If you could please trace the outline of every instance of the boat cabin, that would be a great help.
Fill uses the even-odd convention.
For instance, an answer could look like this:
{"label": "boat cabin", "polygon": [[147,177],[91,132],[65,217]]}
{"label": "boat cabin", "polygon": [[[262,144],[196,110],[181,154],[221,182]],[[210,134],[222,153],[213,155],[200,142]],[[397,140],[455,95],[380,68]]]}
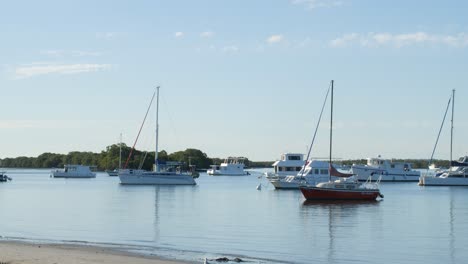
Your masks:
{"label": "boat cabin", "polygon": [[276,161],[272,166],[274,167],[274,173],[277,174],[296,174],[301,170],[305,163],[303,154],[295,153],[285,153],[281,155],[281,160]]}
{"label": "boat cabin", "polygon": [[367,161],[367,166],[378,167],[382,169],[395,169],[399,170],[408,171],[412,170],[411,163],[401,162],[394,162],[391,160],[387,159],[383,159],[379,157],[377,158],[368,158]]}

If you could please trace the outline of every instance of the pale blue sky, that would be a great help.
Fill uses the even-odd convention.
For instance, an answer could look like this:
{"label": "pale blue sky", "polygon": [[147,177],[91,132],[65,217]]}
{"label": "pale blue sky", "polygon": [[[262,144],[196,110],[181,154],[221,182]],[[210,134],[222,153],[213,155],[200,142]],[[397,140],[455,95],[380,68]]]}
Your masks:
{"label": "pale blue sky", "polygon": [[[379,155],[397,158],[429,158],[451,89],[456,89],[454,157],[468,154],[468,123],[465,117],[468,110],[467,98],[468,34],[468,1],[280,0],[156,1],[0,1],[0,94],[2,109],[0,116],[0,157],[35,156],[44,152],[66,153],[73,150],[99,152],[109,145],[118,142],[120,132],[128,146],[132,144],[155,86],[161,85],[160,129],[160,148],[172,152],[191,147],[201,149],[211,157],[224,157],[230,155],[244,155],[253,160],[274,160],[284,152],[304,152],[312,137],[322,101],[331,79],[335,80],[335,111],[334,156],[342,158],[362,158]],[[312,155],[319,157],[328,156],[328,106]],[[435,157],[445,159],[449,157],[449,126],[447,122]],[[150,123],[138,148],[153,149],[152,131]]]}

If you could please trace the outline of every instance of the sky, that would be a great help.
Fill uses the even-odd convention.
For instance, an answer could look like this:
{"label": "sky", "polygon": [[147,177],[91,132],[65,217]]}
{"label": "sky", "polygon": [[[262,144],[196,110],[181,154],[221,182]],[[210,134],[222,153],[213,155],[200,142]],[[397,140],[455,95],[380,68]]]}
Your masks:
{"label": "sky", "polygon": [[[120,133],[127,146],[133,144],[156,86],[161,86],[159,114],[159,148],[171,152],[194,148],[200,149],[210,157],[244,156],[255,161],[276,160],[285,152],[305,153],[310,145],[330,80],[335,80],[334,98],[333,153],[334,158],[351,159],[381,156],[389,158],[430,158],[452,89],[456,89],[453,146],[453,158],[468,154],[468,122],[466,118],[468,93],[468,1],[284,0],[155,0],[149,1],[99,0],[82,0],[4,1],[0,2],[0,157],[36,156],[45,152],[66,153],[73,151],[101,152],[109,145],[118,143]],[[330,105],[328,101],[312,150],[311,157],[327,157],[329,152],[329,135]],[[154,150],[155,109],[153,105],[136,148]],[[448,114],[434,158],[450,159],[450,113]]]}

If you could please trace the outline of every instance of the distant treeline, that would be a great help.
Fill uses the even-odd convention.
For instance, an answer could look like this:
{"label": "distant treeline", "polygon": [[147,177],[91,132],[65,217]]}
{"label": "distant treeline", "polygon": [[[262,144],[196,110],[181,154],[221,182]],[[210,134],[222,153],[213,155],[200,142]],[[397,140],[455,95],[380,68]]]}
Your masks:
{"label": "distant treeline", "polygon": [[[0,166],[7,168],[60,168],[67,164],[76,164],[96,166],[98,170],[112,170],[119,167],[119,144],[114,144],[99,153],[74,151],[67,154],[44,153],[36,157],[21,157],[0,159]],[[187,165],[195,165],[197,169],[204,169],[208,168],[213,164],[221,164],[225,159],[215,158],[210,158],[201,150],[189,148],[183,151],[180,151],[169,154],[165,150],[158,152],[158,161],[174,161],[181,162]],[[148,170],[153,168],[155,152],[144,152],[134,149],[132,155],[128,161],[127,168],[140,168]],[[274,161],[251,161],[245,158],[244,163],[247,168],[270,168]],[[424,159],[394,159],[394,161],[412,163],[413,168],[419,169],[428,167],[428,160]],[[122,167],[127,163],[127,158],[131,150],[129,146],[122,144]],[[363,164],[368,162],[364,159],[358,159],[356,160],[342,160],[338,162],[344,165]],[[450,162],[447,160],[434,160],[433,162],[438,167],[449,167]]]}
{"label": "distant treeline", "polygon": [[[7,168],[60,168],[67,164],[76,164],[96,166],[98,170],[112,170],[119,167],[119,156],[120,150],[118,144],[113,144],[100,153],[86,152],[79,152],[75,151],[67,154],[44,153],[36,157],[21,157],[0,159],[0,166]],[[190,164],[195,165],[197,169],[204,169],[208,168],[213,164],[219,164],[224,160],[217,158],[210,158],[200,150],[188,148],[184,151],[180,151],[168,154],[165,150],[158,152],[158,159],[160,162],[169,161],[174,161],[181,162],[188,166]],[[126,167],[129,168],[140,168],[148,170],[152,169],[155,157],[155,152],[144,152],[134,149]],[[127,163],[127,159],[132,148],[122,143],[122,168]],[[247,158],[245,161],[246,166],[250,166],[250,162]]]}

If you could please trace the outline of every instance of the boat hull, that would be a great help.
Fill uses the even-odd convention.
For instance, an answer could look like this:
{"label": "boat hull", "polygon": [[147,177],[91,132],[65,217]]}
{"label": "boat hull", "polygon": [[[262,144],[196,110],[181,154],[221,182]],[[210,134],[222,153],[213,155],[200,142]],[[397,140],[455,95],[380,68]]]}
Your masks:
{"label": "boat hull", "polygon": [[134,174],[130,174],[120,173],[119,177],[121,184],[126,185],[195,185],[196,183],[194,179],[191,175],[166,173],[156,173]]}
{"label": "boat hull", "polygon": [[380,194],[380,190],[374,189],[344,190],[324,188],[312,187],[299,187],[304,197],[308,200],[376,200]]}
{"label": "boat hull", "polygon": [[[276,189],[299,189],[299,187],[304,185],[306,184],[311,185],[315,185],[322,182],[326,182],[330,180],[328,176],[306,176],[305,178],[301,179],[294,177],[295,178],[288,177],[281,179],[271,179],[270,182],[275,188]],[[337,178],[332,176],[332,180],[336,180]]]}
{"label": "boat hull", "polygon": [[422,186],[468,186],[468,177],[437,177],[425,176],[421,176],[418,184]]}
{"label": "boat hull", "polygon": [[95,178],[96,176],[96,174],[79,174],[61,173],[53,173],[53,177],[56,178]]}
{"label": "boat hull", "polygon": [[353,174],[355,174],[358,181],[367,181],[370,177],[372,181],[376,181],[380,179],[381,182],[419,182],[420,172],[411,170],[407,171],[394,172],[380,169],[364,168],[353,166],[352,170]]}
{"label": "boat hull", "polygon": [[118,176],[118,171],[107,171],[108,176]]}

